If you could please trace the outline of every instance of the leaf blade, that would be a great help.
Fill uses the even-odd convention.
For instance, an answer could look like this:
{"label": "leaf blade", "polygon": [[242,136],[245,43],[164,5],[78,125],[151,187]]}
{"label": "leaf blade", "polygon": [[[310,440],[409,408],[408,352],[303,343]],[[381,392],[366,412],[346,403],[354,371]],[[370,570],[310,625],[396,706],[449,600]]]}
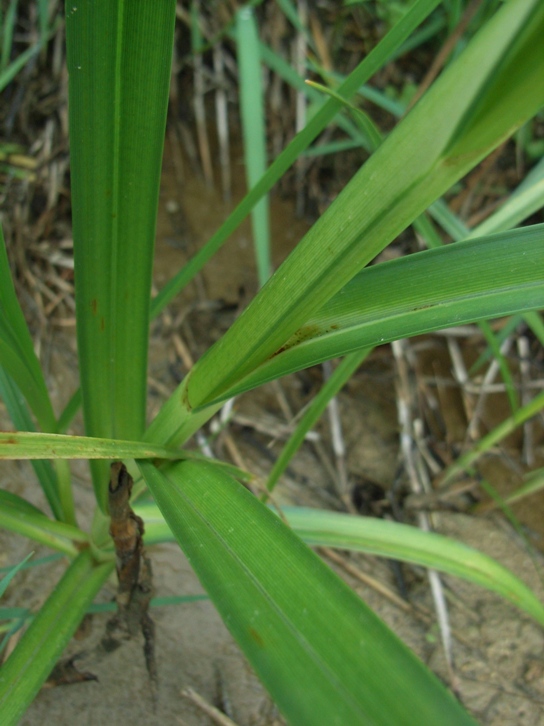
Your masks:
{"label": "leaf blade", "polygon": [[[139,467],[167,521],[228,626],[290,722],[294,724],[383,724],[434,723],[469,724],[473,721],[436,679],[354,594],[276,517],[247,491],[209,465],[188,463],[176,464],[165,477],[149,463],[139,462]],[[395,700],[386,698],[391,688],[398,690]]]}

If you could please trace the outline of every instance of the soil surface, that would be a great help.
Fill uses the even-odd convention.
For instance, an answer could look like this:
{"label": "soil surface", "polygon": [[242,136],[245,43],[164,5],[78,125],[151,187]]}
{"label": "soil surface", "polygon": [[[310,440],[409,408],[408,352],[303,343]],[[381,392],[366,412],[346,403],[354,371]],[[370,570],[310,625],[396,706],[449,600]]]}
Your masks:
{"label": "soil surface", "polygon": [[[78,654],[77,668],[93,673],[99,680],[42,690],[22,720],[24,726],[52,723],[62,726],[143,725],[150,724],[205,726],[214,722],[184,689],[191,689],[242,726],[259,726],[284,723],[233,641],[209,600],[201,599],[180,605],[153,609],[159,678],[157,704],[153,703],[140,640],[136,639],[107,655],[96,649],[109,615],[94,615],[70,645],[66,655]],[[453,633],[453,672],[449,671],[440,640],[427,576],[420,568],[400,566],[369,556],[341,552],[339,561],[329,563],[384,620],[456,693],[480,723],[496,726],[511,724],[534,726],[544,723],[544,633],[532,620],[492,593],[448,576],[443,576]],[[149,372],[150,418],[196,358],[224,331],[257,289],[249,225],[243,225],[202,274],[152,326]],[[399,441],[396,406],[394,361],[388,347],[376,350],[337,398],[346,450],[345,462],[349,487],[363,512],[388,515],[387,495],[399,477]],[[212,443],[215,455],[229,458],[265,479],[296,415],[323,384],[322,370],[316,367],[237,398],[231,423]],[[155,274],[158,289],[218,227],[229,208],[197,179],[181,185],[169,153],[165,155]],[[433,527],[495,557],[543,597],[542,558],[538,551],[529,554],[523,541],[497,513],[477,518],[464,513],[443,511],[433,515]],[[311,441],[305,442],[276,491],[277,502],[343,510],[328,420],[324,415]],[[61,409],[77,386],[74,329],[53,329],[41,351],[57,410]],[[203,590],[177,545],[162,545],[150,549],[157,596],[202,595]],[[4,604],[37,608],[65,566],[60,560],[23,571],[9,589]],[[272,197],[274,264],[280,261],[304,234],[306,222],[295,219],[291,202]],[[464,440],[464,419],[458,391],[452,402],[446,394],[454,388],[447,362],[444,376],[450,378],[450,389],[444,384],[436,399],[443,403],[441,419],[446,425],[441,452]],[[40,506],[45,505],[29,464],[2,463],[3,485]],[[519,440],[487,459],[494,485],[501,491],[508,490],[512,461],[519,461]],[[51,553],[20,538],[0,531],[0,566],[16,562],[33,550],[37,558]],[[93,508],[92,490],[84,463],[73,462],[75,492],[81,524],[87,524]],[[423,369],[431,370],[428,360],[439,362],[444,351],[443,340],[432,337],[418,341]],[[535,497],[528,507],[534,515],[526,534],[542,549],[542,532],[533,525],[538,517],[542,522],[542,507]],[[370,576],[399,598],[405,590],[410,600],[401,607],[360,577]],[[100,602],[109,602],[115,595],[113,578],[100,595]],[[502,398],[497,396],[496,414],[489,400],[487,425],[501,413]],[[536,431],[537,451],[542,460],[542,431]],[[77,418],[71,431],[81,432],[81,420]],[[4,413],[2,425],[9,427]]]}

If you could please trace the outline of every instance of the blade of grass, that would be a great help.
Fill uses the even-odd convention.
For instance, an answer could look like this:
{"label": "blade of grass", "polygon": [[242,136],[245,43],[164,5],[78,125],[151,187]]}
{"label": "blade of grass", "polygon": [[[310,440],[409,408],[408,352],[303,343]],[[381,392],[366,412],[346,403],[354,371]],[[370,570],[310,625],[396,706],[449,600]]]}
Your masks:
{"label": "blade of grass", "polygon": [[470,231],[469,236],[475,237],[509,229],[519,224],[544,206],[544,159],[542,159],[529,173],[522,183],[513,192],[499,209],[486,220]]}
{"label": "blade of grass", "polygon": [[45,430],[55,430],[56,421],[41,369],[35,354],[31,337],[23,314],[16,296],[13,284],[2,230],[0,225],[0,362],[14,379],[26,398],[41,427]]}
{"label": "blade of grass", "polygon": [[[523,315],[514,315],[508,320],[497,334],[496,338],[499,348],[507,338],[516,330],[523,318]],[[488,361],[493,357],[493,352],[489,346],[488,346],[482,354],[477,359],[473,365],[469,368],[469,375],[473,375]],[[532,311],[528,313],[524,313],[524,315],[539,314]]]}
{"label": "blade of grass", "polygon": [[544,467],[530,472],[525,477],[525,483],[520,487],[510,494],[504,497],[504,502],[509,505],[524,498],[532,495],[541,491],[544,489]]}
{"label": "blade of grass", "polygon": [[20,497],[4,490],[0,490],[0,525],[6,529],[15,532],[61,552],[71,557],[75,557],[78,553],[78,548],[74,543],[88,543],[88,535],[71,525],[50,519],[41,511]]}
{"label": "blade of grass", "polygon": [[[248,189],[252,189],[266,171],[266,141],[261,63],[256,23],[251,8],[245,7],[237,12],[236,32],[239,73],[241,114],[247,185]],[[269,215],[268,195],[264,195],[252,210],[252,225],[259,284],[263,286],[271,274]]]}
{"label": "blade of grass", "polygon": [[192,452],[169,448],[158,445],[152,445],[138,441],[127,441],[94,437],[86,437],[30,432],[0,432],[0,459],[36,459],[47,458],[70,459],[119,459],[142,458],[159,459],[200,458],[199,452]]}
{"label": "blade of grass", "polygon": [[[458,577],[496,593],[527,613],[539,623],[544,625],[544,607],[533,591],[505,567],[490,557],[454,539],[408,525],[380,519],[356,516],[323,510],[289,506],[281,508],[281,515],[297,535],[308,545],[358,551],[427,567]],[[136,503],[135,512],[146,520],[146,541],[149,545],[175,541],[175,536],[155,503]]]}
{"label": "blade of grass", "polygon": [[[57,553],[43,557],[38,558],[28,562],[23,566],[23,569],[27,569],[35,567],[39,567],[54,561],[61,559],[63,555]],[[11,569],[9,566],[0,568],[0,573],[7,572]]]}
{"label": "blade of grass", "polygon": [[3,726],[15,726],[18,722],[48,676],[65,647],[73,635],[89,605],[104,582],[114,569],[114,563],[95,565],[88,550],[80,553],[72,563],[36,616],[18,644],[0,670],[0,710]]}
{"label": "blade of grass", "polygon": [[544,392],[541,392],[529,403],[519,408],[513,415],[506,419],[485,436],[468,452],[455,461],[445,472],[441,480],[441,485],[449,482],[470,468],[477,460],[481,456],[507,436],[523,423],[537,414],[544,406]]}
{"label": "blade of grass", "polygon": [[[118,459],[153,459],[166,461],[170,460],[189,459],[201,461],[211,461],[198,451],[173,449],[137,441],[126,441],[93,437],[85,437],[29,432],[0,432],[0,459],[40,459],[46,457],[58,460],[67,459],[107,460]],[[216,465],[232,476],[247,483],[253,479],[252,475],[233,465],[220,460],[213,460]]]}
{"label": "blade of grass", "polygon": [[[3,400],[14,426],[21,431],[34,431],[35,427],[22,395],[19,389],[9,375],[0,366],[0,396]],[[60,520],[64,518],[63,509],[58,489],[58,483],[55,470],[48,460],[34,460],[32,464],[38,480],[55,518]]]}
{"label": "blade of grass", "polygon": [[313,398],[311,403],[298,423],[293,433],[284,446],[269,475],[266,486],[269,491],[273,489],[294,455],[301,445],[306,435],[318,420],[326,408],[329,402],[341,389],[373,349],[364,349],[350,354],[338,365],[322,387],[319,393]]}
{"label": "blade of grass", "polygon": [[[91,435],[138,439],[144,430],[145,420],[149,300],[157,207],[168,95],[175,14],[175,0],[134,5],[124,0],[113,3],[105,1],[66,5],[67,57],[69,76],[72,197],[78,343],[86,431]],[[108,473],[106,463],[93,466],[93,482],[99,506],[106,510]]]}
{"label": "blade of grass", "polygon": [[302,539],[310,545],[354,550],[409,562],[438,570],[467,580],[497,593],[532,616],[539,624],[544,625],[544,606],[530,588],[503,566],[488,556],[460,542],[436,533],[423,531],[419,528],[391,521],[298,507],[287,507],[281,509],[288,522]]}
{"label": "blade of grass", "polygon": [[[498,363],[503,381],[506,387],[506,391],[512,412],[515,413],[519,407],[519,401],[511,371],[507,361],[501,350],[501,347],[497,337],[487,321],[481,321],[479,326],[491,351],[492,355]],[[544,292],[543,290],[542,301],[544,305]],[[543,231],[543,240],[544,238],[544,229]]]}
{"label": "blade of grass", "polygon": [[7,10],[0,17],[2,21],[2,46],[0,54],[0,71],[4,71],[8,64],[12,52],[12,48],[14,29],[16,21],[16,15],[18,0],[10,0]]}
{"label": "blade of grass", "polygon": [[528,312],[523,315],[523,318],[528,326],[539,341],[543,347],[544,345],[544,323],[541,316],[541,313],[536,312]]}
{"label": "blade of grass", "polygon": [[[450,723],[458,726],[474,722],[438,681],[339,578],[335,575],[276,517],[244,488],[208,464],[176,464],[165,476],[151,465],[141,461],[140,469],[168,523],[226,623],[289,722],[293,724],[377,724]],[[388,697],[391,692],[396,694],[395,700]]]}
{"label": "blade of grass", "polygon": [[81,390],[79,387],[74,393],[63,410],[58,420],[56,432],[54,433],[65,433],[82,403],[82,397]]}
{"label": "blade of grass", "polygon": [[[272,187],[333,118],[341,107],[337,100],[331,98],[319,110],[272,163],[267,172],[250,192],[243,199],[220,228],[205,245],[160,291],[151,303],[151,316],[155,317],[165,308],[169,301],[189,283],[247,216],[255,205]],[[337,90],[338,94],[349,97],[379,69],[402,43],[432,11],[439,4],[439,0],[419,0],[354,70]]]}
{"label": "blade of grass", "polygon": [[2,597],[6,591],[8,586],[12,580],[16,575],[25,565],[34,553],[29,553],[23,560],[16,565],[10,568],[9,570],[0,581],[0,597]]}
{"label": "blade of grass", "polygon": [[383,139],[381,133],[368,114],[358,108],[352,103],[348,101],[333,90],[314,81],[306,80],[305,83],[311,87],[330,97],[334,98],[345,108],[349,111],[359,129],[366,139],[366,148],[373,151],[380,145]]}

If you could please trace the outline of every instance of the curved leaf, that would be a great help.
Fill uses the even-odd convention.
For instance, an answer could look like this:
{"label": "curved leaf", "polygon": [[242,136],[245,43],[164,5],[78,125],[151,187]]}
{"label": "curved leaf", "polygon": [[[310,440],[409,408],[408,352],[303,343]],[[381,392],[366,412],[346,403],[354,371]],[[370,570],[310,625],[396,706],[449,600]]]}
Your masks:
{"label": "curved leaf", "polygon": [[302,539],[310,545],[356,550],[409,562],[445,572],[477,584],[497,593],[532,616],[539,624],[544,625],[544,606],[532,591],[506,568],[488,556],[458,541],[436,533],[424,531],[409,525],[378,519],[298,507],[287,507],[281,510],[288,522]]}
{"label": "curved leaf", "polygon": [[20,534],[73,557],[77,555],[79,550],[73,542],[88,543],[88,535],[72,525],[50,519],[42,512],[24,499],[8,491],[0,490],[0,526],[6,529]]}
{"label": "curved leaf", "polygon": [[457,243],[421,252],[367,268],[353,279],[261,366],[223,395],[225,399],[283,375],[356,350],[447,327],[544,307],[544,224]]}

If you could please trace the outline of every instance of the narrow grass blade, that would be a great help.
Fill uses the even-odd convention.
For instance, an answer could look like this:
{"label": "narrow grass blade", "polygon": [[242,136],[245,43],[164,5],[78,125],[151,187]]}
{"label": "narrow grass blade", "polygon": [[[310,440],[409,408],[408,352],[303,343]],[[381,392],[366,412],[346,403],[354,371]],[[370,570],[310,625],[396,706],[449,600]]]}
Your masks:
{"label": "narrow grass blade", "polygon": [[[313,84],[307,84],[304,78],[300,76],[294,68],[281,56],[273,51],[269,46],[264,43],[260,43],[260,53],[263,61],[268,68],[295,90],[306,95],[311,103],[318,108],[323,107],[323,100],[322,96],[313,86]],[[335,115],[334,122],[353,139],[358,141],[359,145],[368,150],[367,139],[366,135],[361,134],[357,126],[348,118],[342,115]],[[340,109],[346,104],[342,103]]]}
{"label": "narrow grass blade", "polygon": [[2,230],[0,225],[0,362],[14,379],[21,390],[43,430],[54,430],[56,422],[52,407],[41,369],[35,354],[31,337],[23,314],[16,296],[11,276]]}
{"label": "narrow grass blade", "polygon": [[[435,569],[483,587],[498,594],[544,625],[544,606],[531,590],[500,563],[475,549],[448,537],[400,523],[321,510],[298,507],[282,507],[281,513],[295,533],[308,545],[359,551],[378,556],[400,560]],[[146,521],[146,541],[149,545],[175,541],[176,537],[156,505],[150,502],[137,502],[134,511]],[[510,502],[540,490],[544,484],[543,472],[541,471],[516,493],[504,500]]]}
{"label": "narrow grass blade", "polygon": [[153,466],[142,461],[139,468],[168,523],[226,623],[289,722],[302,725],[359,724],[456,724],[473,724],[472,719],[404,644],[394,636],[368,607],[275,516],[240,485],[210,465],[187,463],[174,465],[166,477]]}
{"label": "narrow grass blade", "polygon": [[544,157],[529,173],[525,179],[500,208],[486,220],[470,231],[469,237],[477,237],[513,228],[539,210],[544,206]]}
{"label": "narrow grass blade", "polygon": [[78,553],[78,548],[74,543],[88,543],[88,536],[80,530],[73,526],[65,523],[49,519],[45,514],[22,498],[5,490],[0,490],[0,526],[34,540],[74,558]]}
{"label": "narrow grass blade", "polygon": [[33,553],[29,553],[20,563],[13,567],[4,575],[0,581],[0,597],[2,597],[11,581],[33,555]]}
{"label": "narrow grass blade", "polygon": [[[240,99],[246,175],[248,189],[252,189],[266,171],[266,141],[261,63],[256,22],[250,7],[245,7],[238,11],[236,29],[238,62],[239,66]],[[269,211],[268,195],[264,195],[252,210],[252,224],[259,282],[262,287],[271,274]]]}
{"label": "narrow grass blade", "polygon": [[9,65],[0,73],[0,92],[4,90],[33,57],[38,54],[44,45],[44,41],[39,41],[25,50]]}
{"label": "narrow grass blade", "polygon": [[94,437],[85,437],[56,434],[47,434],[31,432],[0,432],[0,459],[104,459],[108,460],[115,459],[145,458],[154,459],[174,459],[199,457],[198,453],[163,447],[159,445],[152,445],[137,441],[127,441]]}
{"label": "narrow grass blade", "polygon": [[11,55],[14,31],[16,20],[16,13],[18,0],[10,0],[6,10],[3,8],[0,12],[0,16],[2,39],[2,45],[0,53],[0,70],[3,71],[8,64]]}
{"label": "narrow grass blade", "polygon": [[[57,561],[63,557],[63,555],[59,553],[55,553],[57,554],[48,555],[44,557],[37,558],[31,561],[26,562],[23,566],[23,569],[27,569],[36,567],[40,567],[51,562]],[[0,573],[8,572],[11,568],[9,566],[0,568]]]}
{"label": "narrow grass blade", "polygon": [[[264,176],[244,198],[221,227],[183,269],[166,284],[151,303],[151,316],[157,316],[173,297],[185,287],[224,243],[246,217],[254,206],[272,187],[334,117],[342,106],[337,100],[330,98],[273,162]],[[436,7],[440,0],[420,0],[414,3],[403,17],[353,71],[337,90],[338,95],[349,97],[354,94],[374,73],[378,71],[405,40]]]}
{"label": "narrow grass blade", "polygon": [[[501,347],[498,341],[499,336],[494,333],[487,321],[481,321],[479,326],[483,333],[485,339],[493,356],[499,365],[500,372],[506,388],[506,391],[512,413],[515,413],[519,407],[519,400],[512,374],[508,362],[502,352]],[[543,284],[542,303],[544,307],[544,286]],[[544,240],[544,229],[543,231],[543,242]],[[544,262],[544,252],[542,258]]]}
{"label": "narrow grass blade", "polygon": [[60,415],[58,420],[56,433],[65,433],[80,407],[82,402],[82,397],[81,390],[79,387],[74,393]]}
{"label": "narrow grass blade", "polygon": [[[525,315],[538,315],[538,313],[533,310],[522,315],[513,315],[505,323],[497,335],[497,341],[500,347],[507,337],[513,334],[522,321]],[[469,375],[472,376],[487,362],[493,357],[493,351],[488,346],[472,365],[469,370]]]}
{"label": "narrow grass blade", "polygon": [[102,585],[115,567],[113,563],[95,565],[88,550],[77,556],[38,613],[16,647],[0,670],[0,710],[3,726],[15,726],[18,722],[48,676],[63,650],[73,635],[89,605]]}
{"label": "narrow grass blade", "polygon": [[331,89],[318,83],[312,81],[306,80],[306,84],[335,99],[345,108],[350,112],[356,124],[366,139],[366,143],[365,148],[374,151],[382,142],[382,134],[369,116],[361,110]]}
{"label": "narrow grass blade", "polygon": [[504,502],[509,505],[526,497],[530,496],[543,490],[544,488],[544,468],[540,468],[529,473],[525,476],[525,483],[513,492],[504,498]]}
{"label": "narrow grass blade", "polygon": [[[9,375],[0,366],[0,396],[4,402],[14,426],[21,431],[34,431],[35,427],[22,395],[19,389]],[[48,502],[52,512],[56,519],[65,519],[59,491],[56,473],[50,462],[46,460],[33,460],[32,464],[38,480]]]}
{"label": "narrow grass blade", "polygon": [[466,453],[454,462],[445,472],[441,481],[442,484],[449,482],[469,469],[477,460],[481,456],[515,430],[520,425],[534,416],[544,407],[544,392],[541,392],[529,403],[521,407],[511,416],[503,421]]}
{"label": "narrow grass blade", "polygon": [[289,464],[292,458],[301,445],[306,435],[319,419],[329,402],[341,389],[369,354],[372,349],[365,349],[350,354],[339,364],[314,398],[297,425],[293,433],[284,446],[269,475],[267,482],[267,489],[271,491]]}
{"label": "narrow grass blade", "polygon": [[523,314],[523,318],[528,326],[540,342],[543,347],[544,345],[544,321],[542,320],[541,313],[534,311]]}
{"label": "narrow grass blade", "polygon": [[286,507],[281,510],[289,524],[305,542],[312,546],[322,546],[361,551],[370,554],[388,557],[417,564],[460,577],[497,593],[532,616],[539,624],[544,625],[544,606],[531,590],[507,569],[488,556],[462,543],[436,533],[423,531],[419,528],[395,522],[300,507]]}
{"label": "narrow grass blade", "polygon": [[[69,77],[72,198],[78,341],[86,432],[92,435],[136,439],[143,433],[145,422],[149,301],[160,174],[169,86],[176,0],[134,5],[123,0],[114,3],[103,1],[66,5],[67,58]],[[102,509],[106,510],[107,464],[95,464],[92,469],[95,494]]]}
{"label": "narrow grass blade", "polygon": [[[46,457],[55,459],[56,465],[67,459],[104,460],[120,459],[129,460],[134,459],[169,460],[173,461],[189,459],[197,461],[210,461],[210,459],[197,451],[176,449],[135,441],[127,441],[108,439],[28,432],[0,432],[0,460],[5,459],[34,460]],[[253,475],[229,463],[219,460],[213,460],[215,465],[234,478],[247,483],[254,479]]]}

